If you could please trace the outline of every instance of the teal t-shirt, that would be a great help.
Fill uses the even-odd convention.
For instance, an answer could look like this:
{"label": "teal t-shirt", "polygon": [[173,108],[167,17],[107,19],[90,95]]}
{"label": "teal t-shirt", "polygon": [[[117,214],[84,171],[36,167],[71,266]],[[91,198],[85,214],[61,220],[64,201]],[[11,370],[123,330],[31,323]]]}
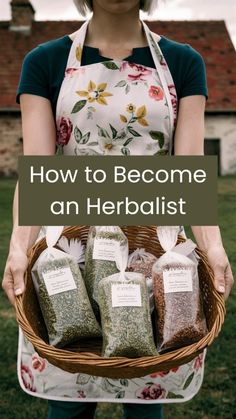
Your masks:
{"label": "teal t-shirt", "polygon": [[[16,99],[17,103],[20,103],[20,94],[27,93],[45,97],[51,101],[52,109],[55,117],[57,100],[64,75],[70,49],[72,45],[72,41],[68,35],[64,36],[39,45],[27,53],[23,61]],[[176,42],[162,35],[159,44],[172,75],[176,90],[178,99],[186,96],[197,95],[203,95],[208,98],[205,63],[201,55],[193,48],[190,45]],[[132,55],[124,59],[127,61],[154,68],[155,66],[149,46],[133,48]],[[81,64],[83,66],[107,60],[110,59],[99,55],[99,49],[84,45]]]}

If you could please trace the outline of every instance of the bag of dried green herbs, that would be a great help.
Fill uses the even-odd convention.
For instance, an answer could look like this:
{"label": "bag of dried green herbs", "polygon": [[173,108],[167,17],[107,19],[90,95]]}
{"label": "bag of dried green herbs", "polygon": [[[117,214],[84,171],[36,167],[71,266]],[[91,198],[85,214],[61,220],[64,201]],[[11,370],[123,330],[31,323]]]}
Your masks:
{"label": "bag of dried green herbs", "polygon": [[153,274],[154,296],[157,317],[156,322],[157,348],[160,353],[169,351],[192,344],[204,337],[208,333],[203,307],[198,272],[198,258],[194,251],[196,245],[190,240],[176,245],[179,227],[157,227],[157,234],[161,245],[165,252],[157,261],[153,266]]}
{"label": "bag of dried green herbs", "polygon": [[152,356],[158,354],[154,341],[146,280],[143,274],[132,272],[125,272],[128,258],[128,248],[125,246],[117,249],[116,256],[117,268],[120,272],[102,279],[98,285],[98,301],[100,309],[103,337],[103,349],[102,353],[104,357],[113,357],[118,356],[133,357]]}
{"label": "bag of dried green herbs", "polygon": [[46,327],[48,332],[49,344],[60,348],[71,343],[82,339],[101,336],[101,329],[94,315],[81,274],[77,261],[73,256],[55,248],[55,246],[62,231],[62,227],[48,227],[46,235],[47,248],[40,254],[33,267],[31,273],[33,281]]}
{"label": "bag of dried green herbs", "polygon": [[148,252],[143,248],[138,248],[130,254],[128,260],[127,271],[132,272],[136,272],[141,273],[145,276],[148,290],[151,313],[154,309],[153,282],[152,279],[152,270],[153,264],[157,261],[157,257],[152,254]]}
{"label": "bag of dried green herbs", "polygon": [[85,279],[85,283],[90,300],[95,313],[96,314],[100,313],[97,301],[98,284],[101,279],[118,272],[116,261],[116,253],[118,248],[121,247],[128,250],[128,240],[127,238],[119,226],[91,226],[88,234],[85,258],[85,271],[84,275]]}

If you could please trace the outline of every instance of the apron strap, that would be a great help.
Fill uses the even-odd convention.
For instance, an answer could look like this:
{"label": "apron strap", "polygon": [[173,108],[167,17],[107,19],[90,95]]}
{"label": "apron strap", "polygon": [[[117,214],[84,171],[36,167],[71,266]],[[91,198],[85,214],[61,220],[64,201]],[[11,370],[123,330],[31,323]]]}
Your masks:
{"label": "apron strap", "polygon": [[174,83],[169,69],[163,55],[159,45],[160,36],[157,34],[151,31],[144,21],[142,21],[143,25],[147,38],[155,65],[158,72],[165,95],[167,103],[169,109],[170,121],[170,128],[171,136],[170,134],[169,154],[173,153],[172,152],[173,138],[174,130],[174,110],[168,85],[168,77],[174,86]]}
{"label": "apron strap", "polygon": [[[146,36],[150,49],[161,83],[163,90],[165,94],[167,104],[169,111],[169,127],[170,133],[169,154],[172,154],[172,148],[174,131],[175,117],[175,110],[173,106],[170,91],[170,86],[172,89],[172,93],[176,98],[176,93],[174,84],[173,79],[167,64],[165,60],[161,50],[159,44],[161,37],[156,33],[151,31],[146,23],[142,20],[141,20]],[[69,55],[66,68],[68,70],[76,70],[81,66],[81,62],[82,52],[88,26],[91,20],[91,18],[85,21],[78,30],[72,45]],[[58,103],[57,108],[57,115],[60,110],[60,107]]]}

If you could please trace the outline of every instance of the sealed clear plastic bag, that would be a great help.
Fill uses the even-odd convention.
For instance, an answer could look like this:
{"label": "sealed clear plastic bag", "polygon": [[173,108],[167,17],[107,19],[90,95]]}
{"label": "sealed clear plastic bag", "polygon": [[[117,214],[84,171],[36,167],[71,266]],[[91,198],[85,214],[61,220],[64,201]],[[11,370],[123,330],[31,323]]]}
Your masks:
{"label": "sealed clear plastic bag", "polygon": [[110,357],[121,356],[132,357],[136,357],[158,355],[154,341],[148,297],[148,292],[144,275],[140,273],[130,272],[125,272],[128,256],[128,248],[124,247],[117,250],[116,256],[117,260],[117,267],[120,272],[107,277],[101,280],[98,285],[98,301],[100,309],[103,335],[103,357]]}
{"label": "sealed clear plastic bag", "polygon": [[91,303],[95,313],[98,314],[99,309],[96,300],[97,300],[98,284],[101,279],[118,272],[116,261],[116,253],[120,246],[128,249],[128,240],[122,231],[119,226],[91,226],[88,234],[85,258],[85,283]]}
{"label": "sealed clear plastic bag", "polygon": [[48,333],[49,343],[52,345],[60,348],[73,342],[90,337],[97,337],[101,336],[101,329],[94,315],[81,274],[77,261],[74,257],[54,247],[55,246],[62,231],[63,227],[48,227],[46,235],[47,248],[40,254],[33,267],[31,272],[32,278],[38,298],[42,313]]}
{"label": "sealed clear plastic bag", "polygon": [[153,266],[153,275],[154,295],[157,318],[156,322],[157,344],[157,348],[160,353],[172,350],[189,345],[199,340],[205,336],[208,331],[202,303],[201,292],[199,284],[198,267],[198,260],[194,250],[196,245],[190,240],[176,246],[178,231],[178,227],[157,227],[157,234],[161,245],[165,252],[157,261]]}
{"label": "sealed clear plastic bag", "polygon": [[132,252],[129,256],[128,261],[127,271],[132,272],[142,273],[145,276],[148,290],[151,313],[154,309],[153,282],[152,279],[152,270],[153,264],[157,261],[157,257],[152,254],[148,252],[143,248],[137,248],[136,250]]}

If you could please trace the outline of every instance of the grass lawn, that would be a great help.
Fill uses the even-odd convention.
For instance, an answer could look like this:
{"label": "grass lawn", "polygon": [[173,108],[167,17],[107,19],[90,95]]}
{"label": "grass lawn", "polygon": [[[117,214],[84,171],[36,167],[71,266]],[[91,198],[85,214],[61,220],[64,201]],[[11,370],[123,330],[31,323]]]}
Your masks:
{"label": "grass lawn", "polygon": [[[208,351],[204,382],[201,390],[193,400],[187,403],[170,405],[165,407],[165,419],[229,419],[236,418],[235,386],[236,380],[236,330],[235,325],[236,303],[236,292],[234,288],[227,303],[227,315],[223,330],[217,340]],[[1,419],[42,419],[46,418],[47,405],[45,401],[27,395],[19,388],[16,373],[17,337],[17,324],[15,320],[14,311],[1,289],[0,294],[0,415]],[[219,180],[219,220],[226,250],[230,259],[234,272],[236,272],[236,243],[235,236],[236,192],[236,177],[226,177]],[[15,180],[0,180],[0,218],[1,222],[0,237],[0,271],[3,272],[11,229],[11,205]],[[121,417],[121,406],[112,404],[104,404],[100,403],[97,410],[96,419],[117,419]]]}

